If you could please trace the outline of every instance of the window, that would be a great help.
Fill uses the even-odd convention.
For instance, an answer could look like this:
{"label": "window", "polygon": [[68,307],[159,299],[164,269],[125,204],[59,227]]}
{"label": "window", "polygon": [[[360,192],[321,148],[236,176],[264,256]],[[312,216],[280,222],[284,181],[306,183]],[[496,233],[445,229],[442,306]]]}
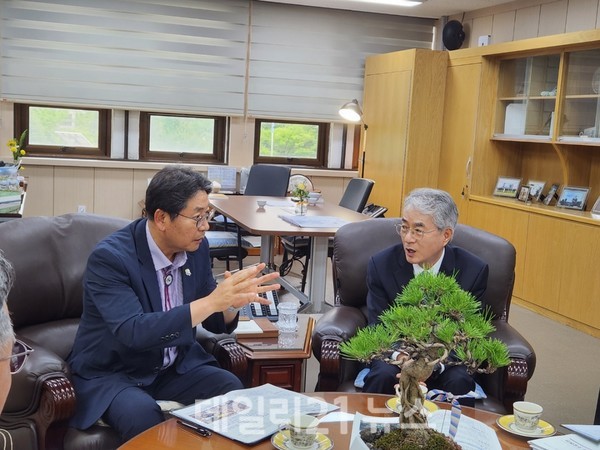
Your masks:
{"label": "window", "polygon": [[326,166],[329,129],[329,123],[294,122],[288,121],[262,120],[256,119],[255,126],[254,163],[263,163],[289,164],[322,167]]}
{"label": "window", "polygon": [[110,157],[110,110],[83,108],[75,108],[56,106],[43,106],[24,104],[15,104],[14,108],[15,116],[15,135],[19,136],[24,130],[28,130],[25,146],[29,156],[41,155],[48,156],[61,156]]}
{"label": "window", "polygon": [[140,159],[147,160],[173,161],[180,162],[224,162],[227,123],[227,119],[223,117],[216,117],[142,112],[140,116]]}

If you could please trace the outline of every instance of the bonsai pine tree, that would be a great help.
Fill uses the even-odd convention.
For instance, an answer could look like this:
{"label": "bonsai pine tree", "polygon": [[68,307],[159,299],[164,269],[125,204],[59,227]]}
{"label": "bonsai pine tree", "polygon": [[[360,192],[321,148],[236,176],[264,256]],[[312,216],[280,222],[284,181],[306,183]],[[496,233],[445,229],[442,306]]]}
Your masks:
{"label": "bonsai pine tree", "polygon": [[[482,312],[480,304],[472,294],[462,289],[454,278],[441,273],[436,275],[425,271],[410,281],[396,298],[394,304],[382,313],[379,324],[368,326],[358,331],[356,335],[340,346],[341,355],[367,363],[378,358],[401,368],[398,392],[400,399],[400,429],[424,429],[426,422],[423,407],[424,397],[418,382],[428,379],[437,363],[454,364],[464,364],[470,373],[490,373],[510,363],[507,346],[502,342],[488,337],[495,329],[491,322],[492,316],[491,312]],[[399,349],[409,355],[402,361],[390,360],[392,352]],[[452,362],[447,360],[452,351],[455,357]]]}

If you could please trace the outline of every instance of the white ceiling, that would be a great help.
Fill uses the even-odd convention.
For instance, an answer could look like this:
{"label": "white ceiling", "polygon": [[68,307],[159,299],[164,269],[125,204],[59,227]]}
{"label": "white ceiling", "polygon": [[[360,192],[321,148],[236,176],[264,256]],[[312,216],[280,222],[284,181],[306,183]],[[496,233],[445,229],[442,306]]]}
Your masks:
{"label": "white ceiling", "polygon": [[356,0],[262,0],[273,2],[318,7],[322,7],[389,14],[420,17],[438,18],[475,10],[511,2],[511,0],[426,0],[423,4],[412,7],[404,7],[380,4],[376,4],[368,1]]}

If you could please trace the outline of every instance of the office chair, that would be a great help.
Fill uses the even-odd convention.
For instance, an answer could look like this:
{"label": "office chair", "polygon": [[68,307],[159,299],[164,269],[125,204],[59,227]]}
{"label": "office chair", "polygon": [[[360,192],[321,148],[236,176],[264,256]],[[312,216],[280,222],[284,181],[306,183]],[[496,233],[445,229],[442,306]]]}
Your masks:
{"label": "office chair", "polygon": [[284,197],[286,195],[289,183],[291,169],[285,166],[266,164],[256,164],[251,167],[246,187],[243,195]]}
{"label": "office chair", "polygon": [[[243,260],[248,254],[246,247],[251,245],[244,242],[242,236],[248,234],[222,216],[218,216],[214,222],[213,230],[209,231],[206,236],[209,242],[210,256],[226,262],[226,270],[230,269],[230,261],[237,261],[239,269],[243,269]],[[255,164],[250,169],[244,195],[268,196],[285,197],[289,182],[291,169],[285,166],[266,164]]]}
{"label": "office chair", "polygon": [[[302,266],[302,273],[301,290],[304,291],[306,284],[308,265],[310,258],[311,237],[282,237],[281,241],[284,249],[283,261],[280,267],[280,276],[286,276],[290,271],[294,261],[298,261]],[[363,212],[373,187],[375,181],[365,178],[355,178],[350,180],[338,205],[357,212]],[[328,255],[331,259],[333,252],[333,237],[329,241]]]}

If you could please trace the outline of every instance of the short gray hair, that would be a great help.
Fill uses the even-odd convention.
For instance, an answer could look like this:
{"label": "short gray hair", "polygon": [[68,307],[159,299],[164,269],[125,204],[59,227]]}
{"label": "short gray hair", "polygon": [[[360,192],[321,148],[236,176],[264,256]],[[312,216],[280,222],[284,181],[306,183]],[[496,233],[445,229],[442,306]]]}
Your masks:
{"label": "short gray hair", "polygon": [[458,220],[458,209],[453,199],[446,191],[429,188],[420,188],[412,190],[405,199],[404,203],[403,210],[415,210],[423,214],[431,216],[435,226],[440,230],[449,229],[454,230]]}
{"label": "short gray hair", "polygon": [[4,348],[9,342],[13,343],[15,338],[11,320],[4,306],[7,301],[8,295],[13,284],[14,278],[14,270],[11,263],[6,259],[0,250],[0,347]]}

